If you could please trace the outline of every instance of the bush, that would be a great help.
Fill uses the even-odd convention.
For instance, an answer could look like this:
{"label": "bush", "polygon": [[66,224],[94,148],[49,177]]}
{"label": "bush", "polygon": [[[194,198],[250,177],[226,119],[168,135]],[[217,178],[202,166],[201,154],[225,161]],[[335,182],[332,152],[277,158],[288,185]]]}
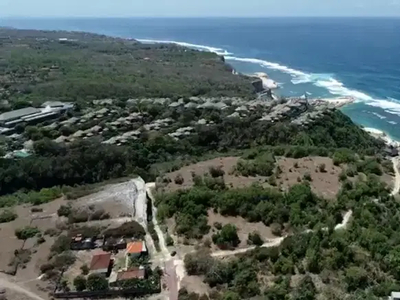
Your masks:
{"label": "bush", "polygon": [[326,166],[323,162],[322,164],[320,164],[318,168],[321,173],[326,173]]}
{"label": "bush", "polygon": [[46,241],[44,237],[43,238],[42,236],[38,238],[37,243],[40,244],[44,243]]}
{"label": "bush", "polygon": [[104,275],[93,273],[88,276],[87,283],[87,289],[91,291],[98,291],[107,290],[108,288],[108,282]]}
{"label": "bush", "polygon": [[214,222],[213,226],[214,224],[214,226],[217,230],[221,230],[222,228],[222,224],[219,222]]}
{"label": "bush", "polygon": [[71,239],[68,237],[64,235],[59,236],[57,239],[51,247],[51,251],[57,253],[61,253],[65,251],[70,249],[71,243]]}
{"label": "bush", "polygon": [[213,166],[209,168],[209,172],[210,174],[213,178],[220,177],[224,176],[225,172],[222,168],[221,166],[217,167],[213,167]]}
{"label": "bush", "polygon": [[88,264],[83,264],[85,265],[82,265],[80,269],[81,269],[82,275],[86,275],[89,274],[90,269],[89,268],[87,265]]}
{"label": "bush", "polygon": [[310,182],[312,181],[312,177],[311,177],[310,173],[306,173],[303,175],[303,179]]}
{"label": "bush", "polygon": [[346,172],[342,171],[339,175],[339,180],[341,181],[345,181],[347,178]]}
{"label": "bush", "polygon": [[258,232],[252,232],[254,233],[249,233],[247,242],[249,245],[253,245],[260,246],[264,244],[263,240]]}
{"label": "bush", "polygon": [[86,289],[87,281],[85,277],[81,275],[78,275],[74,280],[73,282],[74,286],[77,291],[82,291]]}
{"label": "bush", "polygon": [[40,233],[40,231],[37,227],[33,227],[27,226],[21,229],[17,229],[15,232],[15,236],[16,235],[18,239],[25,240],[33,237],[39,233]]}
{"label": "bush", "polygon": [[230,224],[227,224],[222,227],[221,231],[216,234],[215,233],[212,237],[213,241],[218,247],[223,248],[235,248],[240,242],[239,238],[237,234],[237,230],[235,226]]}
{"label": "bush", "polygon": [[5,223],[10,222],[16,219],[19,216],[16,213],[11,210],[3,210],[0,214],[0,223]]}
{"label": "bush", "polygon": [[59,217],[63,216],[65,217],[69,217],[72,212],[72,207],[69,205],[61,205],[59,209],[58,208],[57,213]]}
{"label": "bush", "polygon": [[43,212],[43,208],[34,207],[32,208],[31,209],[32,214],[33,213],[38,212]]}
{"label": "bush", "polygon": [[270,225],[271,231],[272,233],[277,236],[281,236],[282,234],[282,225],[278,223],[273,223]]}
{"label": "bush", "polygon": [[108,229],[103,233],[105,236],[110,237],[108,236],[115,237],[133,237],[139,239],[143,239],[146,233],[144,229],[139,223],[135,221],[131,221],[123,224],[116,228]]}
{"label": "bush", "polygon": [[180,185],[184,183],[184,179],[182,175],[181,174],[177,174],[174,180],[174,182],[179,185]]}
{"label": "bush", "polygon": [[168,234],[167,233],[166,240],[166,245],[168,246],[172,246],[174,245],[174,241],[170,235]]}

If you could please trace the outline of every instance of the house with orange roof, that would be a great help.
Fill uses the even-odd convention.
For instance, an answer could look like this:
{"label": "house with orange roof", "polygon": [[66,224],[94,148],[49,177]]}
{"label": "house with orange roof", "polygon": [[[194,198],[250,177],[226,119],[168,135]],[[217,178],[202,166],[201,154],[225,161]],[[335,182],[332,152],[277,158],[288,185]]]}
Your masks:
{"label": "house with orange roof", "polygon": [[144,241],[135,241],[128,243],[126,249],[126,253],[127,257],[134,258],[139,257],[143,255],[147,255],[147,249],[146,245]]}
{"label": "house with orange roof", "polygon": [[90,273],[104,274],[108,274],[110,266],[112,262],[111,259],[111,253],[101,252],[93,255],[90,266]]}

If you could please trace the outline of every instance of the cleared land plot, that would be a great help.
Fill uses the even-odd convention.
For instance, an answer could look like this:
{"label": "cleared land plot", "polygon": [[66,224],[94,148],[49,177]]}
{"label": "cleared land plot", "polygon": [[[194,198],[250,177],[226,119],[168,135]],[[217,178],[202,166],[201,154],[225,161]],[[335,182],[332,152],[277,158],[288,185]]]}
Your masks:
{"label": "cleared land plot", "polygon": [[[197,175],[202,175],[209,172],[210,167],[220,167],[225,171],[224,179],[227,186],[232,187],[243,187],[248,186],[256,182],[264,182],[268,178],[262,176],[252,177],[238,176],[231,174],[233,170],[240,158],[241,157],[222,157],[200,162],[186,166],[185,166],[178,170],[167,174],[166,175],[171,181],[166,188],[167,191],[175,191],[181,189],[191,188],[194,184],[192,174],[195,173]],[[184,183],[180,185],[175,183],[174,180],[177,175],[181,175],[184,179]]]}
{"label": "cleared land plot", "polygon": [[[239,216],[235,217],[223,216],[219,214],[215,214],[212,210],[208,210],[208,224],[211,228],[210,233],[203,238],[211,238],[214,233],[219,232],[215,228],[213,223],[218,222],[223,226],[227,224],[231,224],[236,226],[239,238],[241,242],[238,246],[238,248],[244,248],[248,247],[247,241],[248,237],[248,234],[257,231],[264,240],[269,239],[276,238],[276,236],[272,234],[271,229],[263,224],[262,222],[255,223],[251,223],[247,221],[243,218]],[[213,243],[213,250],[219,250]]]}
{"label": "cleared land plot", "polygon": [[[327,157],[307,157],[298,159],[290,158],[280,158],[277,162],[282,171],[282,173],[277,181],[280,183],[284,190],[286,190],[291,186],[298,184],[299,180],[303,180],[304,175],[309,174],[312,180],[310,184],[312,191],[318,195],[328,199],[334,199],[340,189],[341,185],[339,179],[339,175],[342,171],[342,168],[334,165],[332,159]],[[324,164],[325,166],[325,172],[320,172],[319,167]]]}
{"label": "cleared land plot", "polygon": [[102,190],[93,194],[74,200],[70,201],[74,208],[83,208],[86,206],[94,205],[97,208],[101,208],[105,211],[110,214],[110,218],[128,217],[132,215],[134,199],[136,194],[136,186],[130,181],[121,183],[108,185],[102,188]]}

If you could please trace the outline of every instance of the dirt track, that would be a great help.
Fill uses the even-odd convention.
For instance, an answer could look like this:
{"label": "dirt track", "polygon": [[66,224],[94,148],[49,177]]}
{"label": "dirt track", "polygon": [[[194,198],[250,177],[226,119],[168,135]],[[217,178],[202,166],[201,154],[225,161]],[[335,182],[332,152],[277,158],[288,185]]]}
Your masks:
{"label": "dirt track", "polygon": [[22,286],[14,283],[4,275],[1,275],[0,278],[0,286],[13,290],[20,293],[24,294],[29,297],[33,300],[47,300],[49,299],[45,299],[26,289]]}
{"label": "dirt track", "polygon": [[391,194],[393,196],[398,194],[400,190],[400,180],[399,163],[399,157],[394,157],[393,159],[392,157],[393,166],[395,173],[395,178],[393,190]]}

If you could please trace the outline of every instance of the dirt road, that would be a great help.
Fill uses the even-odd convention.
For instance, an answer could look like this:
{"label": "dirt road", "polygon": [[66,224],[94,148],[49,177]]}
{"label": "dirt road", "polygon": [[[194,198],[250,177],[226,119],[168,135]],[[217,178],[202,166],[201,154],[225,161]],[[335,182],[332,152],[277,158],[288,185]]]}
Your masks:
{"label": "dirt road", "polygon": [[399,157],[395,157],[393,158],[392,159],[393,166],[395,173],[395,177],[393,190],[391,194],[393,196],[398,194],[400,190],[400,180],[399,163]]}
{"label": "dirt road", "polygon": [[33,300],[48,300],[37,295],[21,286],[15,283],[14,283],[9,279],[3,275],[1,276],[0,277],[0,286],[1,286],[8,289],[13,290],[19,293],[24,294],[29,297]]}

